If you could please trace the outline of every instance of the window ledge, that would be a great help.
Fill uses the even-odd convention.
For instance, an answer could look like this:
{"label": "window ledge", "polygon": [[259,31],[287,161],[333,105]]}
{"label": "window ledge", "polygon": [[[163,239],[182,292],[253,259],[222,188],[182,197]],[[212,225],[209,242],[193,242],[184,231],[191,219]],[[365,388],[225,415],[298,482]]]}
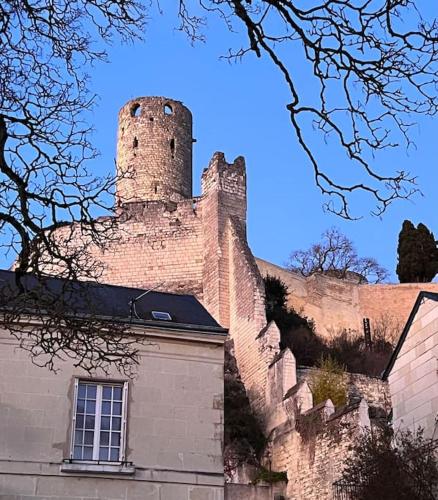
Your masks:
{"label": "window ledge", "polygon": [[119,464],[85,463],[65,462],[61,464],[60,471],[68,473],[81,473],[104,474],[131,475],[135,474],[135,466],[131,464]]}

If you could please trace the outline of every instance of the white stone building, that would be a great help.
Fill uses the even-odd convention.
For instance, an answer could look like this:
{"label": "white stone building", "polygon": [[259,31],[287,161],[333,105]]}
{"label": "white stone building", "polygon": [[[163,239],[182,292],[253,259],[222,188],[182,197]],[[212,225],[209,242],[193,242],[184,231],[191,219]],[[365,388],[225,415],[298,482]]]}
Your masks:
{"label": "white stone building", "polygon": [[[11,500],[33,499],[96,500],[222,500],[224,487],[222,451],[223,421],[223,345],[226,333],[193,296],[152,292],[142,295],[142,290],[112,286],[90,284],[90,296],[96,307],[95,314],[129,324],[129,333],[147,341],[140,345],[140,361],[133,378],[125,377],[115,370],[90,374],[74,366],[75,360],[57,363],[57,374],[32,364],[28,353],[19,347],[7,330],[0,331],[0,499]],[[137,299],[134,321],[129,309],[133,299]],[[0,271],[1,281],[8,280],[11,273]]]}
{"label": "white stone building", "polygon": [[389,382],[393,411],[394,428],[411,428],[420,427],[424,428],[426,437],[438,438],[438,427],[437,423],[438,413],[438,294],[429,292],[421,292],[416,301],[409,318],[383,376]]}

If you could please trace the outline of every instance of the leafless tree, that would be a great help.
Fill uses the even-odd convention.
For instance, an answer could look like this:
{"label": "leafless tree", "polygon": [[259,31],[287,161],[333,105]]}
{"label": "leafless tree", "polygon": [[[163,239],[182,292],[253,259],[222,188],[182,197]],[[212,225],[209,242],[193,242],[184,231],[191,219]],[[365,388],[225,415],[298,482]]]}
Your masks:
{"label": "leafless tree", "polygon": [[[411,131],[416,115],[436,115],[438,107],[438,20],[432,3],[410,0],[233,0],[201,0],[197,2],[179,0],[180,28],[193,40],[204,40],[204,29],[209,17],[216,15],[224,21],[230,30],[244,30],[248,42],[241,48],[228,53],[228,57],[235,60],[253,52],[257,57],[267,56],[284,79],[290,94],[290,101],[287,105],[291,123],[297,139],[311,163],[316,184],[324,195],[328,195],[327,209],[345,218],[355,218],[349,206],[350,194],[369,194],[376,203],[373,213],[380,216],[395,199],[407,198],[417,191],[415,176],[405,171],[397,171],[375,166],[374,153],[403,144],[411,146],[412,136]],[[315,147],[312,125],[329,141],[338,146],[350,162],[352,174],[342,177],[338,161],[323,148]],[[300,81],[299,75],[305,75],[305,87]]]}
{"label": "leafless tree", "polygon": [[384,498],[388,500],[436,500],[436,491],[438,484],[438,469],[437,454],[438,442],[433,438],[427,438],[422,428],[418,427],[412,431],[407,429],[399,429],[395,431],[386,425],[364,430],[351,446],[349,455],[345,461],[341,479],[336,483],[338,495],[336,498],[354,498],[358,500],[370,500],[376,498]]}
{"label": "leafless tree", "polygon": [[390,314],[389,312],[382,312],[379,316],[372,318],[371,323],[372,337],[374,342],[389,343],[394,348],[403,330],[404,324],[403,319],[394,314]]}
{"label": "leafless tree", "polygon": [[350,277],[357,279],[362,283],[370,281],[376,283],[384,281],[388,278],[388,271],[378,264],[374,258],[368,257],[360,258],[351,240],[336,228],[332,228],[325,231],[321,236],[321,242],[314,244],[307,250],[299,250],[292,252],[289,261],[288,268],[293,271],[298,272],[304,276],[309,276],[316,273],[320,273],[327,274],[342,279]]}
{"label": "leafless tree", "polygon": [[[202,39],[205,22],[209,16],[219,16],[231,30],[243,27],[248,44],[227,56],[232,60],[252,53],[267,56],[284,78],[291,97],[287,107],[296,137],[312,164],[316,184],[329,199],[327,209],[347,218],[353,217],[348,202],[350,193],[368,193],[377,201],[374,213],[381,214],[395,199],[410,197],[416,190],[415,177],[404,171],[390,173],[374,168],[372,159],[375,152],[396,146],[400,138],[408,145],[415,114],[435,115],[437,110],[437,19],[427,19],[426,7],[420,9],[413,0],[314,0],[309,4],[295,0],[180,0],[176,4],[182,30],[193,40]],[[47,273],[47,264],[60,263],[65,278],[97,278],[102,270],[89,251],[91,244],[103,248],[114,235],[112,218],[96,219],[96,214],[110,207],[113,178],[95,179],[87,172],[86,163],[97,154],[90,141],[87,113],[93,105],[94,96],[89,94],[87,68],[96,61],[105,59],[104,44],[114,39],[129,41],[140,36],[151,1],[123,0],[19,1],[5,0],[0,3],[0,240],[3,254],[16,256],[17,287],[21,294],[26,293],[20,279],[29,271],[41,277]],[[327,140],[334,138],[358,172],[358,180],[349,183],[338,178],[336,167],[320,157],[309,133],[311,122]],[[311,99],[298,83],[297,73],[307,71],[310,81],[318,86]],[[77,241],[76,234],[83,236],[84,246]]]}
{"label": "leafless tree", "polygon": [[[10,307],[1,324],[15,333],[31,302],[35,328],[21,339],[33,355],[42,352],[53,359],[62,353],[76,357],[76,362],[87,369],[102,365],[110,359],[120,359],[117,349],[129,360],[119,329],[98,324],[96,318],[81,324],[61,313],[65,302],[61,290],[56,294],[49,293],[44,278],[51,268],[68,280],[99,278],[102,269],[89,247],[104,248],[116,235],[113,217],[95,218],[112,207],[113,177],[95,178],[87,170],[87,162],[98,154],[90,141],[90,130],[86,118],[93,106],[96,97],[89,94],[87,69],[96,61],[104,60],[106,56],[103,46],[114,39],[128,41],[140,36],[144,24],[143,7],[134,0],[118,1],[114,0],[28,1],[3,0],[0,4],[0,246],[3,256],[15,259],[15,285],[2,287],[2,304]],[[39,279],[39,285],[29,289],[26,284],[26,273],[31,273]],[[49,358],[47,366],[53,367]]]}

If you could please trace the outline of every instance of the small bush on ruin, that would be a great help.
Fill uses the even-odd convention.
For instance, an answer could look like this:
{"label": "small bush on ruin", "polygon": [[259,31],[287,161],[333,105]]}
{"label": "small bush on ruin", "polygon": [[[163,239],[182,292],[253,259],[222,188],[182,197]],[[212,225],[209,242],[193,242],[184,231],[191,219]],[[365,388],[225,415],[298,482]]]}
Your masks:
{"label": "small bush on ruin", "polygon": [[252,480],[253,484],[257,484],[260,482],[262,482],[270,484],[274,484],[280,482],[287,482],[288,478],[287,477],[287,473],[283,471],[275,471],[269,470],[264,467],[260,467],[257,475],[253,481]]}
{"label": "small bush on ruin", "polygon": [[389,428],[370,431],[369,428],[355,443],[352,448],[352,454],[347,461],[341,480],[336,483],[336,489],[354,492],[354,500],[373,500],[377,499],[394,500],[435,500],[438,486],[438,465],[436,453],[438,442],[425,438],[422,428],[418,429],[414,432],[408,431],[400,431],[394,435]]}
{"label": "small bush on ruin", "polygon": [[345,378],[345,368],[336,360],[330,356],[322,357],[321,358],[318,364],[320,369],[313,373],[310,382],[310,384],[313,396],[314,405],[316,405],[330,399],[336,407],[339,407],[345,405],[347,401],[347,386]]}

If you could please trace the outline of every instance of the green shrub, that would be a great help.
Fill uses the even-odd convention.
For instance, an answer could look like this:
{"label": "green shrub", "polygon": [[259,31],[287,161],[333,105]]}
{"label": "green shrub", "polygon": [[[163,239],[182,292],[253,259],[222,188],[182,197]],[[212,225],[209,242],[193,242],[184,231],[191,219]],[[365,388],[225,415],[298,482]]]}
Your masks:
{"label": "green shrub", "polygon": [[394,324],[393,320],[386,318],[376,322],[373,332],[372,345],[370,350],[365,344],[364,337],[345,330],[338,332],[335,338],[328,342],[317,334],[313,321],[287,306],[288,287],[281,279],[268,275],[264,278],[265,286],[265,304],[267,321],[275,321],[281,333],[280,349],[289,348],[293,352],[298,365],[309,366],[317,366],[322,356],[330,356],[340,362],[349,372],[360,373],[373,376],[379,376],[387,364],[393,348],[389,338],[387,337],[388,329],[394,329],[398,334],[399,326]]}
{"label": "green shrub", "polygon": [[258,471],[257,475],[253,481],[253,484],[258,484],[259,482],[263,482],[271,484],[279,482],[287,482],[287,473],[283,472],[271,471],[263,467],[261,467]]}
{"label": "green shrub", "polygon": [[345,378],[345,369],[339,362],[330,356],[320,358],[318,365],[319,370],[314,373],[311,378],[310,384],[313,395],[314,406],[328,399],[330,399],[336,407],[345,405],[347,401],[347,386]]}

